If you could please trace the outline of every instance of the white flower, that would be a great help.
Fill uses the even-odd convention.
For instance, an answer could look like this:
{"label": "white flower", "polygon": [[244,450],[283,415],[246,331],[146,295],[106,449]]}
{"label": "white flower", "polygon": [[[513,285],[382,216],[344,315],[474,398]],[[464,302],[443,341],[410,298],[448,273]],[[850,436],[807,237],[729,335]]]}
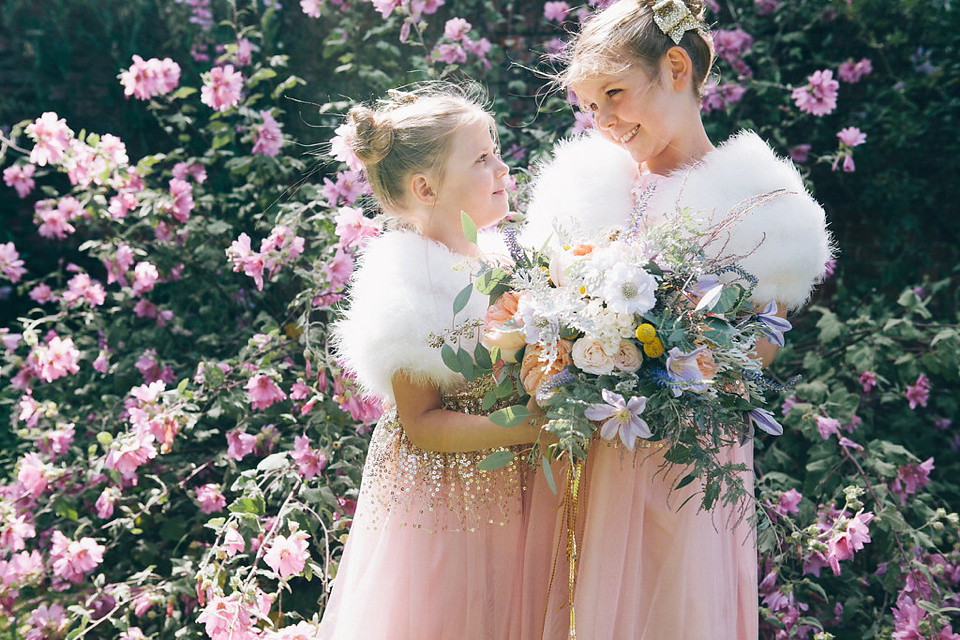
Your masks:
{"label": "white flower", "polygon": [[634,265],[623,263],[618,263],[607,272],[604,285],[603,294],[608,307],[619,313],[644,313],[652,309],[656,302],[655,294],[657,287],[656,279],[643,269]]}

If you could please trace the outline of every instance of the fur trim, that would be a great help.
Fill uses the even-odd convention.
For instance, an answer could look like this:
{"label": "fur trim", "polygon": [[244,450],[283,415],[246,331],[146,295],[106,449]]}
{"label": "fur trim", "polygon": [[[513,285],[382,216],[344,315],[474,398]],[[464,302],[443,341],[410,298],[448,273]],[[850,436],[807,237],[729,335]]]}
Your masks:
{"label": "fur trim", "polygon": [[[444,393],[464,384],[463,376],[445,367],[439,349],[428,344],[431,333],[438,334],[454,326],[453,302],[457,294],[469,283],[476,265],[468,258],[450,251],[447,247],[411,231],[391,231],[369,241],[362,252],[351,280],[348,311],[333,327],[334,350],[339,361],[355,375],[361,390],[367,395],[394,402],[391,378],[397,371],[404,371],[418,382],[437,385]],[[470,318],[482,317],[487,307],[487,298],[474,291],[465,309],[455,316],[458,323]],[[485,232],[478,238],[485,254],[506,254],[498,234]],[[461,344],[472,353],[476,340]]]}
{"label": "fur trim", "polygon": [[[807,302],[813,286],[823,278],[826,263],[834,253],[823,210],[805,189],[797,169],[788,161],[777,156],[754,132],[744,131],[732,137],[697,163],[660,178],[643,217],[651,225],[676,211],[688,208],[702,228],[739,209],[739,219],[706,250],[716,255],[739,256],[737,263],[760,280],[752,297],[757,304],[776,299],[793,310]],[[549,237],[555,225],[569,226],[574,219],[577,225],[593,230],[627,222],[634,206],[630,190],[637,177],[636,165],[625,150],[595,135],[581,138],[559,146],[554,160],[538,175],[522,241],[537,247]]]}

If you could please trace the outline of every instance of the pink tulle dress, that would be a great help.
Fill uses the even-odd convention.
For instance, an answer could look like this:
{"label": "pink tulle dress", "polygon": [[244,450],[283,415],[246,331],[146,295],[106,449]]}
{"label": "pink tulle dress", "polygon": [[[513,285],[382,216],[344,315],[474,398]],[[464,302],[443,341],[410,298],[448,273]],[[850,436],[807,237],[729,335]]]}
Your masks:
{"label": "pink tulle dress", "polygon": [[[497,471],[480,471],[476,465],[492,451],[451,454],[426,451],[415,447],[406,437],[394,409],[385,412],[374,432],[365,467],[357,508],[330,599],[321,621],[319,638],[326,640],[411,640],[432,639],[505,640],[519,638],[519,595],[523,550],[524,515],[523,490],[528,477],[522,455]],[[446,407],[463,412],[479,402],[467,394],[447,398]]]}
{"label": "pink tulle dress", "polygon": [[[596,640],[754,640],[758,634],[757,561],[754,532],[736,508],[717,507],[711,512],[699,511],[698,482],[671,492],[674,482],[685,474],[682,467],[665,467],[659,443],[640,443],[633,453],[617,442],[594,440],[581,475],[576,519],[579,560],[576,567],[573,603],[577,638]],[[562,489],[567,468],[555,469],[559,494],[553,494],[541,473],[532,481],[530,522],[526,546],[523,623],[523,638],[553,640],[570,637],[569,576],[566,521],[570,497]],[[726,450],[726,461],[745,464],[752,470],[752,442]],[[744,475],[746,490],[753,490],[752,472]]]}

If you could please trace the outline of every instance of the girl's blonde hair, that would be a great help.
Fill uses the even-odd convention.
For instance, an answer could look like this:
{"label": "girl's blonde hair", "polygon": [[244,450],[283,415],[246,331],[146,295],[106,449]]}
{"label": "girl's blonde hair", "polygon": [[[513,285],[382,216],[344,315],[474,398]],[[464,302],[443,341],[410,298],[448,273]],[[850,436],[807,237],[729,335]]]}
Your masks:
{"label": "girl's blonde hair", "polygon": [[442,181],[442,169],[450,154],[455,134],[465,126],[478,121],[486,121],[495,137],[496,131],[493,118],[484,106],[485,96],[478,84],[429,83],[409,90],[389,92],[389,96],[373,105],[357,105],[348,111],[347,120],[354,130],[350,143],[354,152],[363,163],[366,176],[377,199],[386,212],[397,214],[405,209],[406,181],[414,172],[433,173]]}
{"label": "girl's blonde hair", "polygon": [[[654,3],[641,0],[619,0],[586,21],[579,33],[566,49],[565,58],[566,66],[557,79],[562,86],[569,87],[597,75],[616,75],[624,72],[634,65],[640,65],[652,77],[656,77],[660,60],[675,43],[657,26],[652,9]],[[694,89],[700,94],[713,62],[714,48],[707,28],[703,23],[703,3],[699,0],[685,0],[684,4],[701,24],[700,29],[686,31],[678,45],[687,52],[693,64]]]}

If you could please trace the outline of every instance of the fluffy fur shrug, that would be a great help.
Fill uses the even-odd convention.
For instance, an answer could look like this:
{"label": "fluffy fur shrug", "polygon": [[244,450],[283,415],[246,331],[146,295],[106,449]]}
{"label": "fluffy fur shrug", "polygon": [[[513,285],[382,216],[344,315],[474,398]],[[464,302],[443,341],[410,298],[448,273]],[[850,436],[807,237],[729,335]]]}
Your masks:
{"label": "fluffy fur shrug", "polygon": [[[752,296],[756,303],[777,300],[793,310],[803,305],[822,276],[833,250],[822,207],[807,193],[797,169],[790,162],[777,156],[755,133],[744,131],[729,139],[692,166],[682,168],[659,180],[643,217],[648,224],[687,207],[702,229],[759,196],[772,195],[749,209],[706,249],[714,255],[743,256],[736,261],[760,280]],[[554,159],[539,170],[520,242],[539,247],[551,237],[555,225],[578,226],[588,231],[626,223],[635,204],[630,191],[640,178],[636,163],[624,149],[594,134],[561,143],[555,150]]]}
{"label": "fluffy fur shrug", "polygon": [[[458,293],[469,283],[475,266],[469,258],[453,252],[443,245],[410,231],[390,231],[368,242],[359,258],[358,265],[351,278],[349,305],[344,318],[335,323],[333,330],[334,349],[339,360],[355,375],[361,389],[366,395],[378,397],[392,404],[394,400],[391,379],[394,373],[402,370],[418,382],[437,385],[443,391],[450,391],[463,384],[463,377],[446,367],[441,358],[440,349],[427,344],[431,333],[438,334],[454,326],[453,303]],[[487,306],[487,298],[474,291],[465,309],[455,316],[458,323],[470,318],[482,318]],[[506,253],[498,234],[482,232],[478,242],[486,255],[502,255]],[[474,345],[463,344],[471,353]]]}

